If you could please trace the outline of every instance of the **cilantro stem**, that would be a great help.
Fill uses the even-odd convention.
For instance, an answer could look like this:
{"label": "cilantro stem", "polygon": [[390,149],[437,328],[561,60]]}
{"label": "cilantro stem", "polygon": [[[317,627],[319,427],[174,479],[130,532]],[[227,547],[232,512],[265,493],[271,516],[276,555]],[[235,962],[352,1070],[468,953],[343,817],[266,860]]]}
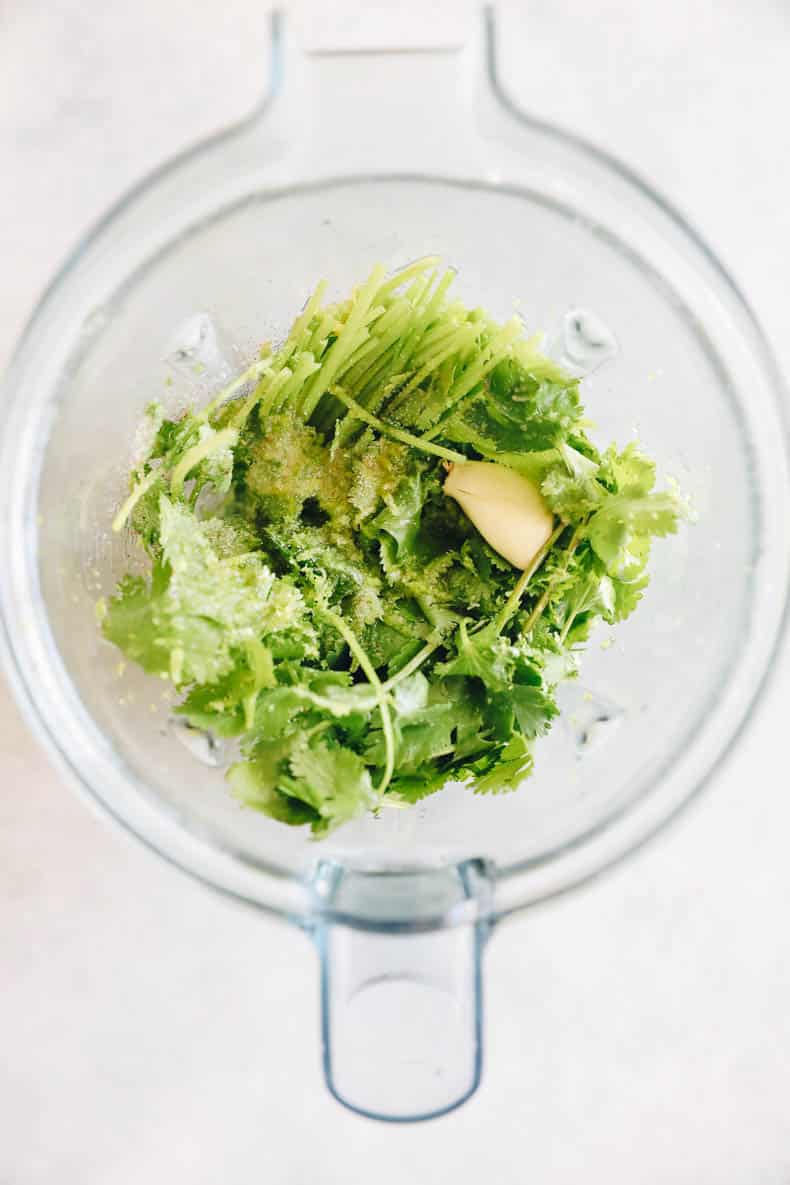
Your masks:
{"label": "cilantro stem", "polygon": [[136,485],[121,506],[112,521],[112,530],[115,534],[121,531],[135,506],[140,499],[162,474],[162,470],[158,468],[152,470],[140,481]]}
{"label": "cilantro stem", "polygon": [[300,411],[303,419],[308,420],[324,393],[330,386],[341,368],[347,361],[359,344],[367,337],[366,318],[376,302],[376,297],[384,275],[384,268],[379,263],[372,271],[369,278],[356,293],[347,318],[338,331],[337,336],[326,356],[322,359],[321,368],[308,382],[302,396]]}
{"label": "cilantro stem", "polygon": [[578,606],[581,602],[578,599],[573,608],[569,613],[559,636],[559,644],[564,645],[571,628],[579,614]]}
{"label": "cilantro stem", "polygon": [[440,263],[440,256],[424,256],[396,272],[387,280],[378,287],[375,294],[375,298],[378,302],[384,297],[402,286],[408,279],[421,274]]}
{"label": "cilantro stem", "polygon": [[352,414],[377,430],[381,434],[392,438],[402,443],[419,450],[458,463],[464,463],[468,461],[467,457],[453,450],[425,441],[421,438],[387,423],[370,413],[358,403],[340,387],[336,386],[330,389],[331,394],[343,402]]}
{"label": "cilantro stem", "polygon": [[464,394],[450,409],[449,413],[443,411],[441,417],[425,432],[425,439],[431,439],[443,433],[446,427],[459,417],[462,410],[479,398],[483,389],[483,384],[480,382]]}
{"label": "cilantro stem", "polygon": [[331,308],[323,312],[319,321],[312,331],[305,344],[305,348],[311,351],[316,358],[320,357],[326,346],[329,334],[333,331],[336,324],[336,308]]}
{"label": "cilantro stem", "polygon": [[456,335],[460,329],[470,326],[477,331],[476,324],[465,319],[465,310],[464,315],[461,319],[452,316],[448,313],[442,315],[442,319],[436,322],[423,336],[419,345],[412,355],[411,361],[413,366],[421,366],[430,355],[445,345],[450,338]]}
{"label": "cilantro stem", "polygon": [[377,788],[377,794],[382,795],[389,785],[394,772],[395,740],[391,714],[386,692],[370,659],[354,633],[339,615],[328,609],[321,607],[317,611],[343,637],[370,683],[376,696],[382,719],[382,728],[385,744],[385,766],[382,778]]}
{"label": "cilantro stem", "polygon": [[173,470],[170,483],[173,496],[177,497],[181,495],[186,477],[193,468],[212,454],[236,443],[238,434],[235,428],[225,428],[188,449]]}
{"label": "cilantro stem", "polygon": [[224,387],[202,410],[196,413],[195,418],[199,420],[208,421],[213,412],[222,404],[230,399],[242,388],[248,383],[260,377],[272,368],[272,359],[268,357],[263,359],[259,359],[251,365],[240,375],[229,384]]}
{"label": "cilantro stem", "polygon": [[537,552],[529,566],[525,569],[509,595],[505,604],[495,619],[497,631],[501,633],[505,626],[517,610],[522,597],[533,577],[540,567],[556,541],[566,528],[567,524],[563,522],[557,526],[541,549]]}
{"label": "cilantro stem", "polygon": [[242,428],[253,409],[256,405],[260,404],[262,416],[267,414],[272,404],[282,389],[292,378],[293,372],[289,366],[283,365],[278,371],[272,370],[263,375],[262,380],[253,390],[232,418],[231,424],[238,429]]}
{"label": "cilantro stem", "polygon": [[513,317],[500,328],[492,337],[484,354],[469,365],[454,382],[449,393],[450,402],[455,403],[482,380],[510,350],[512,342],[521,335],[523,327],[519,318]]}
{"label": "cilantro stem", "polygon": [[565,553],[565,561],[561,570],[550,580],[528,618],[521,633],[527,635],[539,619],[545,609],[557,580],[563,577],[567,574],[569,563],[582,537],[586,524],[579,524],[575,529]]}
{"label": "cilantro stem", "polygon": [[327,287],[327,281],[323,278],[317,285],[292,327],[283,350],[285,358],[298,349],[314,317],[320,312],[322,299]]}
{"label": "cilantro stem", "polygon": [[393,687],[413,674],[441,644],[443,640],[442,635],[436,633],[431,635],[424,647],[397,672],[382,684],[382,689],[386,692],[390,691]]}
{"label": "cilantro stem", "polygon": [[458,412],[459,406],[466,396],[471,395],[489,372],[504,358],[511,352],[513,342],[522,330],[521,322],[516,317],[506,322],[491,340],[483,356],[470,364],[452,384],[441,419],[426,434],[429,438],[441,433],[445,426]]}
{"label": "cilantro stem", "polygon": [[267,410],[273,413],[280,411],[287,405],[289,399],[300,392],[304,384],[314,373],[320,369],[320,365],[315,359],[311,352],[306,351],[294,356],[295,360],[290,378],[276,391],[276,398]]}
{"label": "cilantro stem", "polygon": [[398,404],[405,402],[406,398],[448,357],[459,352],[473,343],[475,334],[475,327],[467,324],[460,327],[458,331],[440,348],[434,353],[430,355],[420,368],[398,393],[397,400]]}
{"label": "cilantro stem", "polygon": [[[337,702],[329,698],[313,692],[307,691],[299,687],[289,687],[290,692],[310,705],[329,712],[336,716],[350,713],[351,709],[344,713],[339,711]],[[366,710],[371,710],[378,705],[378,698],[374,689],[370,707],[365,704]],[[356,709],[362,708],[362,704],[355,704]]]}
{"label": "cilantro stem", "polygon": [[450,286],[456,277],[456,270],[448,267],[441,276],[425,307],[423,321],[425,327],[430,326],[442,305],[446,294]]}
{"label": "cilantro stem", "polygon": [[361,392],[368,384],[371,377],[376,375],[382,368],[388,372],[391,357],[409,320],[412,311],[406,300],[399,300],[390,307],[387,314],[376,324],[374,336],[351,357],[338,376],[345,387]]}

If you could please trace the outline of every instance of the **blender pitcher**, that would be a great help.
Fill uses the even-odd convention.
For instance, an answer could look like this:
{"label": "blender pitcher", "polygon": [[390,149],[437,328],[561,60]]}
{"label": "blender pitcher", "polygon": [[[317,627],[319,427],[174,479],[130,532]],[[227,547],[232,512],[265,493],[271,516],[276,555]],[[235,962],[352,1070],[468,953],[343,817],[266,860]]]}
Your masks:
{"label": "blender pitcher", "polygon": [[[790,554],[787,436],[781,378],[754,315],[711,251],[673,208],[603,150],[514,109],[497,76],[494,17],[487,11],[470,31],[444,24],[438,38],[419,41],[419,18],[391,40],[294,43],[288,22],[275,15],[270,93],[253,115],[153,173],[110,212],[69,260],[39,305],[15,356],[5,386],[0,491],[5,559],[0,572],[3,647],[16,692],[42,738],[91,800],[160,855],[227,894],[297,924],[314,940],[319,953],[324,1067],[329,1090],[345,1105],[380,1119],[413,1120],[445,1113],[473,1094],[482,1073],[482,951],[494,927],[513,912],[579,885],[643,843],[708,779],[740,732],[766,677],[784,624]],[[514,794],[490,799],[455,785],[413,807],[355,821],[320,843],[240,806],[227,791],[221,742],[173,724],[163,684],[131,668],[119,674],[118,654],[99,636],[94,605],[137,556],[129,538],[113,536],[109,524],[123,493],[136,427],[149,400],[160,397],[171,410],[217,389],[265,337],[277,338],[321,275],[345,292],[379,260],[392,269],[428,252],[456,267],[459,295],[505,318],[517,304],[531,330],[544,328],[567,364],[585,373],[585,403],[603,438],[625,442],[637,430],[662,471],[675,476],[695,506],[696,522],[655,548],[650,590],[636,619],[591,639],[579,680],[563,689],[563,716],[537,748],[535,776]]]}

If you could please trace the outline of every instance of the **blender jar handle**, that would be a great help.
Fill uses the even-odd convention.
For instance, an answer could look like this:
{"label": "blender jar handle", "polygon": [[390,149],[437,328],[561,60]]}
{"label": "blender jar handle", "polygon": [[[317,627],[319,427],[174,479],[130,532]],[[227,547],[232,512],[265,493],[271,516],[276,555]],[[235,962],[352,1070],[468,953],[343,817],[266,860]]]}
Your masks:
{"label": "blender jar handle", "polygon": [[397,1122],[421,1120],[444,1114],[468,1100],[480,1083],[482,1064],[482,953],[489,930],[490,872],[484,861],[470,860],[460,865],[424,871],[357,872],[330,862],[320,865],[313,886],[324,917],[319,916],[313,930],[320,958],[323,1065],[328,1090],[345,1106],[368,1117]]}
{"label": "blender jar handle", "polygon": [[479,157],[482,146],[472,107],[484,79],[485,41],[484,13],[463,5],[445,8],[443,18],[414,0],[403,0],[403,4],[380,11],[378,6],[333,6],[325,18],[313,9],[308,16],[296,6],[273,13],[271,83],[268,99],[258,110],[259,127],[265,137],[268,166],[287,165],[298,173],[366,172],[386,164],[388,171],[422,171],[441,167],[462,170]]}

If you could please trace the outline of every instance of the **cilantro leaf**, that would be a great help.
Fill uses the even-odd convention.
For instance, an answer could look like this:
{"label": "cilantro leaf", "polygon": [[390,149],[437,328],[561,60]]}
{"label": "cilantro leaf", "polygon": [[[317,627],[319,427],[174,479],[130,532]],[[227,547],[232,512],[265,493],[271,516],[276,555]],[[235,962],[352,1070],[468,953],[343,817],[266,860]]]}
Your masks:
{"label": "cilantro leaf", "polygon": [[468,632],[466,621],[462,621],[455,636],[457,652],[455,657],[437,666],[436,671],[439,676],[444,678],[457,675],[476,676],[492,691],[501,691],[509,688],[513,664],[513,659],[509,643],[501,636],[494,622],[472,634]]}
{"label": "cilantro leaf", "polygon": [[504,452],[525,453],[550,449],[562,441],[581,419],[581,407],[576,379],[558,377],[554,380],[536,376],[522,369],[513,358],[499,364],[492,373],[487,387],[476,400],[467,405],[443,426],[443,434],[447,439],[472,445],[486,457]]}
{"label": "cilantro leaf", "polygon": [[514,734],[510,741],[502,748],[497,764],[491,764],[487,771],[473,780],[473,787],[475,794],[497,794],[511,792],[518,789],[520,783],[531,775],[534,763],[533,757],[526,738],[520,734]]}
{"label": "cilantro leaf", "polygon": [[[164,608],[160,610],[170,577],[169,569],[161,563],[156,563],[153,568],[150,582],[139,576],[126,575],[122,579],[114,596],[109,599],[107,610],[102,622],[102,630],[106,639],[119,647],[130,660],[138,664],[147,672],[153,674],[165,674],[170,670],[172,642],[168,616]],[[205,630],[209,635],[205,649],[209,650],[218,641],[213,628],[209,622]],[[198,623],[198,629],[203,633],[203,623]],[[202,639],[195,638],[195,645],[199,646]]]}
{"label": "cilantro leaf", "polygon": [[[439,703],[431,705],[396,723],[396,766],[400,774],[414,773],[423,765],[443,756],[454,753],[453,732],[456,725],[452,705]],[[367,760],[376,767],[382,765],[384,760],[384,741],[379,729],[370,732],[370,743],[366,751]]]}
{"label": "cilantro leaf", "polygon": [[402,479],[393,493],[387,496],[385,508],[370,523],[368,531],[384,531],[396,541],[396,558],[400,557],[403,552],[412,548],[416,539],[420,524],[420,514],[423,502],[419,475],[415,474]]}
{"label": "cilantro leaf", "polygon": [[442,789],[448,781],[446,774],[441,770],[433,770],[429,769],[417,775],[398,776],[392,782],[385,798],[407,803],[414,804]]}
{"label": "cilantro leaf", "polygon": [[555,702],[540,687],[515,684],[511,692],[514,713],[520,729],[525,737],[532,739],[549,731],[552,719],[557,716],[559,711]]}
{"label": "cilantro leaf", "polygon": [[358,459],[354,466],[348,499],[355,511],[355,523],[357,527],[370,518],[384,505],[389,505],[412,463],[410,459],[408,448],[401,443],[383,438],[376,438],[368,431],[355,449]]}
{"label": "cilantro leaf", "polygon": [[647,494],[654,488],[656,477],[656,464],[643,454],[635,443],[631,442],[619,453],[615,446],[611,445],[603,456],[601,468],[606,480],[615,487],[617,493],[636,499]]}
{"label": "cilantro leaf", "polygon": [[290,774],[282,779],[281,786],[285,792],[313,807],[321,819],[313,825],[313,830],[322,833],[372,808],[376,802],[369,771],[358,754],[345,747],[330,747],[320,739],[309,740],[301,735],[292,747],[289,757]]}
{"label": "cilantro leaf", "polygon": [[263,813],[276,820],[291,825],[320,825],[320,815],[309,803],[283,792],[278,786],[291,746],[289,741],[259,741],[252,755],[245,761],[236,763],[230,767],[227,776],[233,795],[244,804]]}
{"label": "cilantro leaf", "polygon": [[591,545],[612,575],[622,576],[635,566],[641,570],[645,549],[651,537],[662,537],[675,533],[682,513],[677,495],[672,491],[635,495],[611,495],[590,520],[588,534]]}
{"label": "cilantro leaf", "polygon": [[589,458],[568,444],[562,444],[558,450],[561,463],[551,467],[543,478],[540,489],[545,499],[556,515],[567,522],[574,522],[584,519],[601,504],[605,491],[597,480],[600,468],[597,462]]}
{"label": "cilantro leaf", "polygon": [[160,542],[162,558],[154,566],[150,583],[139,577],[127,578],[109,601],[102,628],[106,637],[150,673],[169,673],[176,684],[213,683],[236,666],[235,650],[284,628],[309,637],[310,630],[300,592],[276,578],[256,553],[219,559],[204,528],[187,508],[160,496]]}
{"label": "cilantro leaf", "polygon": [[614,607],[606,616],[607,621],[616,622],[626,619],[637,607],[649,582],[647,574],[643,573],[630,580],[622,580],[612,577],[611,582],[614,598]]}

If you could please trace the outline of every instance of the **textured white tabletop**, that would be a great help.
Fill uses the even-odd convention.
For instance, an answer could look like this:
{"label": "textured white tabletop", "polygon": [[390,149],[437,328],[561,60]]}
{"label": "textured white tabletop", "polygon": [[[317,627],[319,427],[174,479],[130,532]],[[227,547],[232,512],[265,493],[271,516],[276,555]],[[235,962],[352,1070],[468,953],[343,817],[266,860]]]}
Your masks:
{"label": "textured white tabletop", "polygon": [[[493,941],[488,958],[488,1066],[483,1088],[466,1109],[433,1123],[397,1129],[353,1117],[331,1101],[320,1079],[316,967],[312,949],[297,932],[234,907],[187,880],[93,818],[52,770],[0,685],[0,1182],[4,1185],[258,1185],[335,1185],[467,1182],[634,1185],[786,1185],[790,1180],[790,783],[786,769],[790,660],[785,654],[771,691],[734,759],[677,826],[630,863],[580,894],[513,921]],[[790,363],[787,279],[790,252],[790,9],[779,0],[688,0],[638,6],[619,0],[536,1],[507,17],[503,70],[523,105],[592,136],[654,179],[706,232],[750,295],[787,369]],[[104,206],[142,173],[176,149],[249,109],[265,78],[266,25],[261,0],[118,0],[5,0],[0,9],[0,364],[53,267]]]}

